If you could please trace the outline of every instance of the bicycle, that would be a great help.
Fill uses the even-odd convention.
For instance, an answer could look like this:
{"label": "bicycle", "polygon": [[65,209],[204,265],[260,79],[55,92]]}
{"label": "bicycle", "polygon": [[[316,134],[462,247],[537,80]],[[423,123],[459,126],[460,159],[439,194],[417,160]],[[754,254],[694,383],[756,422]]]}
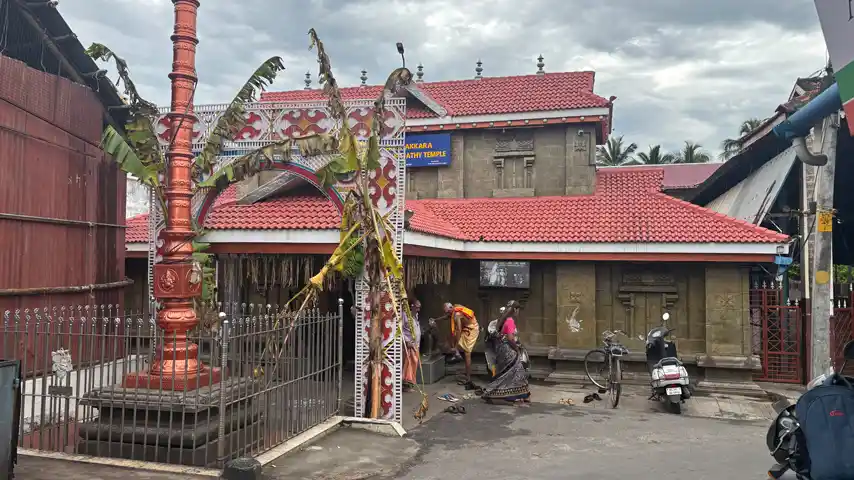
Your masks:
{"label": "bicycle", "polygon": [[[625,332],[619,330],[603,332],[603,346],[589,351],[584,358],[584,367],[587,378],[603,393],[608,392],[611,408],[616,408],[620,402],[622,373],[621,366],[621,357],[629,354],[628,349],[614,339],[619,335],[628,336]],[[595,371],[600,380],[596,380],[591,372],[591,364],[602,364]],[[598,354],[604,357],[601,362],[594,360]]]}

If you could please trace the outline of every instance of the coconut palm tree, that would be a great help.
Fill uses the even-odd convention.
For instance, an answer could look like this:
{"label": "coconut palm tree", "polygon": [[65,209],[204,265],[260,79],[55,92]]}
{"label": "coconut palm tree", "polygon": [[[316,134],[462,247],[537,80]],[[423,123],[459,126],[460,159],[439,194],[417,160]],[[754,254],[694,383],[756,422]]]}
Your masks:
{"label": "coconut palm tree", "polygon": [[655,146],[650,146],[648,152],[642,152],[637,155],[637,164],[650,165],[662,165],[676,163],[676,156],[671,153],[661,153],[661,145],[653,145]]}
{"label": "coconut palm tree", "polygon": [[597,147],[596,160],[597,164],[603,166],[619,166],[628,164],[633,161],[633,155],[638,147],[634,142],[624,146],[623,140],[623,136],[613,137],[610,137],[605,145]]}
{"label": "coconut palm tree", "polygon": [[686,141],[683,147],[679,152],[675,153],[675,159],[674,163],[709,163],[712,159],[710,154],[703,150],[701,145],[690,141]]}
{"label": "coconut palm tree", "polygon": [[723,160],[727,160],[740,152],[742,147],[742,138],[754,131],[762,124],[763,120],[756,118],[751,118],[741,123],[739,130],[739,137],[735,139],[726,138],[721,144],[722,151],[719,157]]}

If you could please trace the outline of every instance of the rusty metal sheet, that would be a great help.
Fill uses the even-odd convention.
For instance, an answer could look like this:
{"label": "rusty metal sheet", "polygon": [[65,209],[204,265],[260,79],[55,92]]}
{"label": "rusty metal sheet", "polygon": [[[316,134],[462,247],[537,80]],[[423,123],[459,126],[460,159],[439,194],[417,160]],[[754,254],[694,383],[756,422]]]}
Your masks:
{"label": "rusty metal sheet", "polygon": [[712,201],[705,206],[713,211],[757,225],[761,223],[773,205],[780,191],[796,160],[796,154],[794,148],[790,147],[765,164],[734,187]]}
{"label": "rusty metal sheet", "polygon": [[[22,63],[0,56],[0,156],[5,172],[0,178],[0,213],[117,225],[125,224],[125,178],[113,161],[98,148],[103,122],[103,110],[94,91],[64,79],[30,68]],[[60,225],[33,221],[0,219],[0,289],[68,287],[119,282],[124,279],[124,228],[100,226]],[[122,304],[123,289],[69,294],[0,296],[0,309],[37,308],[60,304]]]}

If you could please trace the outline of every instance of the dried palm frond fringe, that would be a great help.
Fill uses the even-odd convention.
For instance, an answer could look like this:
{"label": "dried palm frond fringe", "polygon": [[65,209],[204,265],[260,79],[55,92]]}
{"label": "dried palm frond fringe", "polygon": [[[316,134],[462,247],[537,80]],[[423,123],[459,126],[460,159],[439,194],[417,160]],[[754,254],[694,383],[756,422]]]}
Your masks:
{"label": "dried palm frond fringe", "polygon": [[450,284],[451,280],[452,266],[452,261],[449,259],[439,258],[407,257],[404,260],[404,269],[406,281],[406,288],[412,290],[416,285],[431,284]]}
{"label": "dried palm frond fringe", "polygon": [[[307,285],[316,272],[325,262],[323,256],[311,255],[265,254],[261,255],[244,255],[238,256],[238,272],[242,272],[242,280],[249,281],[251,286],[258,291],[266,291],[277,287],[286,288],[303,287]],[[328,290],[337,288],[342,279],[340,275],[330,274],[324,280],[324,288]]]}

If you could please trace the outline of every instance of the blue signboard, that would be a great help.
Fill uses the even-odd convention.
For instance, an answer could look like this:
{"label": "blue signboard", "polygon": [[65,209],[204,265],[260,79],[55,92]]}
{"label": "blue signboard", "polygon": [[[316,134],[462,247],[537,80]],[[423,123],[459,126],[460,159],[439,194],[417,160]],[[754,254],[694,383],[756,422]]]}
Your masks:
{"label": "blue signboard", "polygon": [[451,135],[447,133],[443,134],[406,134],[406,168],[413,167],[446,166],[451,165]]}

